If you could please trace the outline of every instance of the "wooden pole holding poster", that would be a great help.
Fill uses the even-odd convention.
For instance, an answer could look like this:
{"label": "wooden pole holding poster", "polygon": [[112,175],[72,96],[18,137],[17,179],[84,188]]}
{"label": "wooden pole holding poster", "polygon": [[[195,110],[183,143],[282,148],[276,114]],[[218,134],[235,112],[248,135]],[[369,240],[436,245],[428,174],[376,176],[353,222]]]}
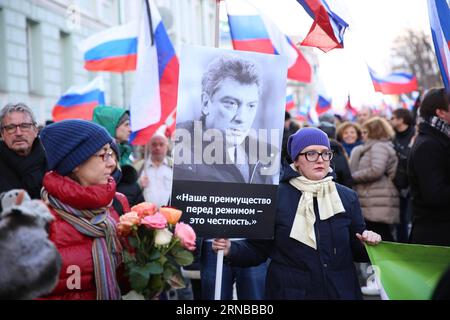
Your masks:
{"label": "wooden pole holding poster", "polygon": [[[224,254],[223,250],[218,250],[217,255],[216,268],[215,291],[214,300],[221,300],[221,290],[223,270],[223,260]],[[215,48],[219,48],[220,30],[220,0],[216,0],[215,3],[215,38],[214,40],[215,44]]]}

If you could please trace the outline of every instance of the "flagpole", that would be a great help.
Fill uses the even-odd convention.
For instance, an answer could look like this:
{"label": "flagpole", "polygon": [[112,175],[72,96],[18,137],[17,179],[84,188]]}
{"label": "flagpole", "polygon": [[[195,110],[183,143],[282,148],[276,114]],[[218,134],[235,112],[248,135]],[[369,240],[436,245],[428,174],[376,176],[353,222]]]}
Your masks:
{"label": "flagpole", "polygon": [[214,46],[215,48],[219,48],[220,24],[220,0],[216,0],[215,3],[215,37]]}
{"label": "flagpole", "polygon": [[[125,73],[123,72],[121,72],[122,84],[122,89],[123,107],[124,105],[125,109],[129,109],[126,105],[127,100],[126,89],[126,84]],[[119,0],[118,3],[118,9],[119,25],[121,25],[123,24],[125,20],[124,13],[124,5],[123,0]]]}
{"label": "flagpole", "polygon": [[[214,300],[221,300],[221,290],[223,271],[223,264],[224,250],[218,250],[217,255],[216,268],[215,291]],[[220,26],[220,0],[216,0],[215,3],[215,39],[214,44],[215,48],[219,48]]]}
{"label": "flagpole", "polygon": [[154,38],[153,25],[151,13],[150,8],[148,1],[149,0],[143,0],[145,1],[146,11],[148,18],[149,22],[149,26],[150,30],[149,30],[151,42],[151,46],[155,45],[154,44]]}
{"label": "flagpole", "polygon": [[[143,171],[144,175],[147,180],[147,184],[146,186],[147,188],[149,183],[148,179],[148,176],[146,168],[147,165],[149,160],[149,147],[147,142],[144,147],[144,154]],[[143,187],[142,189],[144,189]]]}

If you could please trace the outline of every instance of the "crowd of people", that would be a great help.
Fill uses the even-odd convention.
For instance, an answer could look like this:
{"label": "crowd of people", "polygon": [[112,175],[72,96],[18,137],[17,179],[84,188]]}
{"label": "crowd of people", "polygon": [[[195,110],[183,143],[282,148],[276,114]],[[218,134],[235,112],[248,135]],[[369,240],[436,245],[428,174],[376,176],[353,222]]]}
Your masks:
{"label": "crowd of people", "polygon": [[[407,109],[394,110],[389,120],[369,108],[361,108],[355,121],[342,119],[329,114],[322,116],[317,126],[296,123],[286,112],[273,240],[230,239],[199,239],[196,252],[201,284],[195,283],[194,299],[213,299],[216,252],[223,249],[226,257],[222,290],[222,299],[233,299],[233,284],[238,289],[238,299],[362,299],[362,294],[379,293],[373,279],[356,267],[355,262],[370,262],[363,244],[374,245],[384,241],[450,246],[450,94],[443,88],[433,88],[423,96],[417,118]],[[173,179],[172,141],[158,131],[150,140],[140,156],[128,143],[131,134],[129,112],[122,108],[110,106],[96,106],[92,120],[65,120],[50,124],[39,130],[32,110],[24,103],[5,105],[0,112],[0,190],[2,194],[0,226],[3,231],[22,220],[11,220],[11,208],[6,195],[14,194],[17,210],[25,216],[31,206],[21,206],[23,194],[11,190],[24,190],[30,199],[44,200],[35,207],[43,212],[45,223],[24,222],[41,245],[36,253],[49,262],[29,285],[41,284],[43,273],[47,281],[40,289],[30,288],[26,294],[6,289],[14,286],[14,262],[2,267],[0,288],[1,298],[78,299],[118,299],[130,289],[125,277],[121,258],[123,250],[129,250],[128,244],[117,236],[116,225],[120,216],[136,204],[145,201],[161,206],[169,205]],[[1,238],[0,247],[12,247],[7,241],[28,242],[27,236]],[[215,106],[208,104],[208,115]]]}

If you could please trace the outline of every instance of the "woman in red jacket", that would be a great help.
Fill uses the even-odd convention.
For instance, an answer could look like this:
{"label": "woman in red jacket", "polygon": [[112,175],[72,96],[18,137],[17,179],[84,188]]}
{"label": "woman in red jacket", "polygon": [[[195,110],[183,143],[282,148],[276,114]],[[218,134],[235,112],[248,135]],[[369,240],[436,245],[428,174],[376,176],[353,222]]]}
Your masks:
{"label": "woman in red jacket", "polygon": [[[116,166],[110,145],[112,139],[105,129],[91,122],[82,120],[65,120],[51,125],[43,129],[40,136],[46,153],[49,171],[45,176],[41,194],[56,219],[50,225],[49,236],[56,246],[61,255],[63,263],[58,284],[54,291],[43,299],[120,299],[121,295],[117,279],[116,270],[121,263],[122,246],[117,236],[116,227],[118,216],[111,205],[116,192],[116,185],[111,175]],[[128,209],[128,202],[122,197],[122,205]]]}

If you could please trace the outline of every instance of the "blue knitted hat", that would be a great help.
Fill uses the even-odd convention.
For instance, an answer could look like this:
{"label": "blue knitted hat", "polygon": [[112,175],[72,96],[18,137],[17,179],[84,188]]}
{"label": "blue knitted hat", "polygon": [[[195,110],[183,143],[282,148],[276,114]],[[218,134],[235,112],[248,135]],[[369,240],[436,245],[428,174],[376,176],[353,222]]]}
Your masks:
{"label": "blue knitted hat", "polygon": [[313,145],[321,145],[326,147],[330,150],[330,143],[328,138],[326,134],[321,130],[317,128],[311,127],[307,127],[299,130],[294,134],[289,137],[287,144],[287,150],[292,160],[295,160],[300,152],[307,147]]}
{"label": "blue knitted hat", "polygon": [[106,144],[112,142],[112,138],[104,128],[92,122],[83,120],[64,120],[45,127],[40,134],[40,138],[45,149],[49,170],[54,170],[62,175],[66,175],[72,172],[74,168],[81,164],[98,151]]}

